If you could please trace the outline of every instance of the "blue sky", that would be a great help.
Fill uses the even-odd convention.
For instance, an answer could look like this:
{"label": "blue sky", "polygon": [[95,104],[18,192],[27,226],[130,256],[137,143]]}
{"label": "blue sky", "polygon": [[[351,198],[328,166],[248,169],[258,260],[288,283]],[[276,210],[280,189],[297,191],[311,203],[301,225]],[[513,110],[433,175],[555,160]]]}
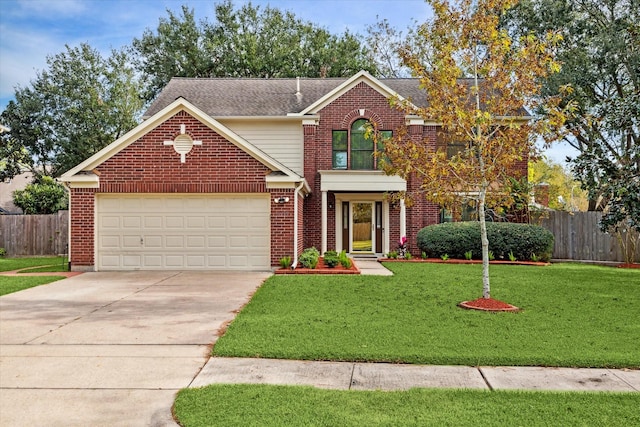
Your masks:
{"label": "blue sky", "polygon": [[[133,38],[139,38],[146,28],[156,30],[159,18],[167,16],[166,9],[179,12],[183,3],[194,9],[197,19],[213,18],[215,0],[0,0],[0,112],[13,97],[15,86],[27,86],[36,76],[36,71],[46,69],[46,55],[54,55],[65,50],[65,44],[72,46],[85,42],[107,55],[110,49],[130,44]],[[375,23],[378,17],[386,17],[391,25],[404,31],[416,21],[423,22],[431,16],[430,7],[422,0],[252,0],[253,5],[270,6],[293,12],[298,18],[313,22],[335,33],[341,33],[348,29],[352,33],[365,34],[366,25]],[[561,162],[565,153],[557,150],[549,152],[549,156]],[[236,7],[249,2],[245,0],[233,0]]]}

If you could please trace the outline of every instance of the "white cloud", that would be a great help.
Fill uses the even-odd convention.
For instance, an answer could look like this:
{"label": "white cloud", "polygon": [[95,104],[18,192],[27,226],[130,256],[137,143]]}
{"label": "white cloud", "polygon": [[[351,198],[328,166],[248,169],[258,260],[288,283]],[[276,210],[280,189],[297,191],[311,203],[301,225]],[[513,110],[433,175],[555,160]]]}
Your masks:
{"label": "white cloud", "polygon": [[17,8],[12,8],[17,16],[28,16],[32,18],[37,17],[45,17],[49,18],[53,16],[62,17],[69,17],[78,16],[87,12],[88,7],[91,3],[84,0],[19,0],[15,3]]}
{"label": "white cloud", "polygon": [[0,30],[2,37],[0,44],[0,97],[4,98],[13,95],[15,85],[26,86],[36,75],[36,70],[43,70],[46,66],[46,55],[58,49],[60,43],[43,33],[36,33],[11,26],[1,25]]}

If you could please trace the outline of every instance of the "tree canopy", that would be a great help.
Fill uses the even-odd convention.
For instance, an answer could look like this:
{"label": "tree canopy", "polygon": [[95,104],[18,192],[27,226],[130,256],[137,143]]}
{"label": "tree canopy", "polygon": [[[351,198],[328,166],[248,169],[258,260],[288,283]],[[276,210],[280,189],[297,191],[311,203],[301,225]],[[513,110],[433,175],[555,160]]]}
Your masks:
{"label": "tree canopy", "polygon": [[[429,0],[435,15],[433,20],[419,27],[419,49],[408,45],[402,52],[403,61],[420,81],[420,86],[426,93],[428,105],[420,109],[408,101],[396,103],[404,112],[441,123],[443,146],[437,147],[427,141],[412,139],[406,129],[402,129],[385,143],[385,172],[408,178],[413,177],[421,183],[416,195],[446,207],[453,207],[464,199],[475,199],[478,205],[483,251],[483,298],[489,298],[488,246],[485,222],[485,206],[487,201],[494,206],[514,204],[512,190],[503,186],[515,173],[513,165],[526,160],[533,147],[532,133],[543,129],[551,121],[531,122],[522,117],[528,115],[525,106],[540,90],[539,80],[558,69],[551,48],[557,38],[552,33],[540,39],[531,35],[515,39],[499,27],[501,17],[515,2],[511,0],[460,0],[451,5],[445,0]],[[447,146],[459,146],[456,152],[448,152]],[[553,120],[561,120],[561,114],[556,114]],[[549,104],[546,108],[555,110],[555,105]]]}
{"label": "tree canopy", "polygon": [[147,83],[146,99],[152,99],[172,77],[237,77],[270,78],[287,77],[339,77],[352,75],[362,69],[375,71],[366,59],[365,50],[357,36],[348,32],[339,35],[335,35],[313,23],[303,21],[290,12],[267,6],[263,8],[248,3],[237,9],[230,0],[215,4],[215,16],[213,20],[204,19],[200,23],[196,22],[193,10],[183,5],[180,16],[168,10],[168,18],[161,18],[156,31],[147,29],[141,37],[134,39],[132,44],[137,67],[145,76]]}
{"label": "tree canopy", "polygon": [[575,180],[570,171],[566,170],[563,166],[544,157],[541,157],[529,163],[529,182],[534,185],[539,184],[548,184],[549,208],[556,210],[573,211],[587,211],[587,192],[581,189],[579,181]]}
{"label": "tree canopy", "polygon": [[640,231],[640,2],[636,0],[523,0],[504,21],[513,34],[542,34],[551,29],[562,31],[563,41],[557,46],[557,56],[562,65],[560,72],[543,80],[542,97],[561,96],[563,105],[572,105],[572,112],[562,126],[556,129],[556,137],[561,137],[580,152],[571,160],[575,174],[590,195],[590,210],[605,210],[601,227],[605,230],[614,229],[624,222]]}
{"label": "tree canopy", "polygon": [[[45,175],[57,176],[81,162],[134,127],[143,104],[139,95],[140,87],[124,52],[113,51],[110,57],[104,59],[98,51],[85,44],[75,47],[66,46],[66,51],[47,58],[48,68],[38,73],[36,78],[26,87],[16,89],[15,101],[11,101],[1,115],[1,121],[11,129],[1,136],[13,152],[8,158],[12,159],[17,155],[17,160],[34,172],[34,176]],[[16,167],[4,170],[6,174],[16,174]],[[8,164],[16,165],[16,161],[10,160]],[[25,150],[28,156],[20,156]]]}

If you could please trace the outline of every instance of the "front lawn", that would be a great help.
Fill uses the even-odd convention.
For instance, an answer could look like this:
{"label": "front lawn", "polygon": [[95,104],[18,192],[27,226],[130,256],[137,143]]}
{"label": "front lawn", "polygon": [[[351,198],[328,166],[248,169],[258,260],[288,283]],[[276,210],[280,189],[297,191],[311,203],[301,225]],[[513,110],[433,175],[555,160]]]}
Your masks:
{"label": "front lawn", "polygon": [[33,287],[53,282],[65,278],[61,276],[0,276],[0,296],[16,292]]}
{"label": "front lawn", "polygon": [[[25,268],[29,268],[28,272],[52,272],[67,271],[66,262],[66,258],[60,257],[32,257],[28,258],[0,258],[0,272],[17,270]],[[0,296],[56,281],[65,277],[52,275],[53,276],[35,276],[31,277],[27,276],[22,277],[10,276],[0,276]]]}
{"label": "front lawn", "polygon": [[[66,258],[62,257],[26,257],[24,258],[0,258],[0,272],[16,270],[26,268],[44,266],[51,266],[55,268],[66,264]],[[54,271],[61,271],[59,268]],[[53,270],[45,270],[49,272]]]}
{"label": "front lawn", "polygon": [[431,389],[413,389],[406,391],[344,391],[326,390],[306,387],[253,385],[212,385],[199,389],[186,389],[179,392],[175,405],[176,417],[182,426],[218,425],[223,426],[426,426],[517,426],[623,426],[640,425],[640,393],[581,393]]}
{"label": "front lawn", "polygon": [[640,271],[574,264],[557,264],[545,267],[491,265],[492,297],[523,308],[520,313],[492,313],[464,310],[455,306],[460,302],[481,297],[481,266],[419,263],[388,263],[387,267],[394,271],[395,276],[274,276],[266,281],[216,344],[213,351],[216,356],[230,356],[320,360],[378,361],[429,364],[559,366],[578,367],[640,367]]}

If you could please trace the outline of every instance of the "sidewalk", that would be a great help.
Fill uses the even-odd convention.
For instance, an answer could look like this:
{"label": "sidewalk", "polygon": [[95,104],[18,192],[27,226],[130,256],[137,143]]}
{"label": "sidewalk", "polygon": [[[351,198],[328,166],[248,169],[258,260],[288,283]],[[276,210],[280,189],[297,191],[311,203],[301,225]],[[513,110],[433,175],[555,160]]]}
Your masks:
{"label": "sidewalk", "polygon": [[640,392],[640,370],[611,369],[522,367],[483,367],[416,365],[379,363],[334,362],[244,358],[223,358],[215,357],[210,359],[191,384],[191,388],[221,383],[234,383],[313,386],[321,388],[347,390],[403,390],[416,387],[433,388],[514,389],[568,391],[595,391]]}

